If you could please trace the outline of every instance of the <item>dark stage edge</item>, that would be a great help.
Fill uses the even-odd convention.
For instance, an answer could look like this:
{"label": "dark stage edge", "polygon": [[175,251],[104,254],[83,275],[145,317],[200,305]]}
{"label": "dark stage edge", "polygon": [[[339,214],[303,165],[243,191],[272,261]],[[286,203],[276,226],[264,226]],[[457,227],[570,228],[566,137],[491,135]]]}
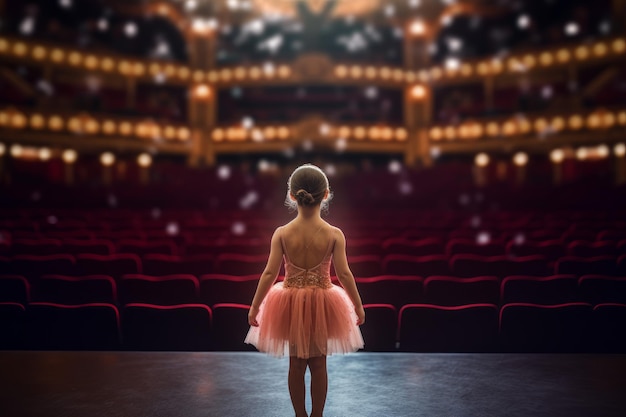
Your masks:
{"label": "dark stage edge", "polygon": [[[325,417],[390,417],[397,416],[460,417],[471,416],[622,417],[626,415],[626,355],[566,354],[429,354],[407,353],[356,353],[351,355],[329,357],[329,393],[325,413]],[[0,356],[0,416],[5,417],[101,417],[287,416],[293,415],[287,388],[288,360],[271,358],[259,353],[244,352],[69,352],[1,351]],[[310,399],[307,391],[307,407],[310,411]]]}

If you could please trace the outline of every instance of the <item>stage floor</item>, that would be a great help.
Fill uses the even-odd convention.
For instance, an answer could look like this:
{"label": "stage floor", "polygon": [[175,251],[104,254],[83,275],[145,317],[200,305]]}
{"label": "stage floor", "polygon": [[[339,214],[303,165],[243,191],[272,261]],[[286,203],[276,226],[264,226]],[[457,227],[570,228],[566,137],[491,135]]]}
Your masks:
{"label": "stage floor", "polygon": [[[329,392],[325,413],[326,417],[384,417],[407,416],[442,417],[522,417],[578,417],[623,417],[626,413],[626,355],[558,354],[445,354],[357,353],[349,355],[329,357]],[[0,353],[0,417],[104,417],[293,416],[287,388],[288,360],[271,358],[258,353],[242,352],[4,352]],[[307,407],[310,411],[310,399],[307,392]]]}

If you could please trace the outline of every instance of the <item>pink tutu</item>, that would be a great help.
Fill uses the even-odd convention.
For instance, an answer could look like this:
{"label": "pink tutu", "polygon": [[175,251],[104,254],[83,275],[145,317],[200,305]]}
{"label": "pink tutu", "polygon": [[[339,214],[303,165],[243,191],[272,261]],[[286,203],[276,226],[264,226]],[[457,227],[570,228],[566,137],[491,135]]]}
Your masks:
{"label": "pink tutu", "polygon": [[251,327],[244,342],[251,344],[261,351],[273,356],[280,357],[287,355],[303,358],[352,352],[364,347],[364,342],[359,328],[356,324],[357,318],[352,303],[344,289],[336,285],[329,284],[327,288],[316,286],[293,287],[284,285],[284,282],[279,282],[271,287],[259,309],[258,327]]}

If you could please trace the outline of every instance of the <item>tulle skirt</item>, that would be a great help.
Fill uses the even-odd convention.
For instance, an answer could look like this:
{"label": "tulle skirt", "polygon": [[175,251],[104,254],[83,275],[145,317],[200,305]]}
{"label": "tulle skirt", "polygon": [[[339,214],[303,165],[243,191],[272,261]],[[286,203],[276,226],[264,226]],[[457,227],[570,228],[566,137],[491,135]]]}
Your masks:
{"label": "tulle skirt", "polygon": [[280,281],[271,287],[261,306],[257,318],[259,327],[251,327],[245,339],[245,343],[252,344],[260,351],[276,357],[287,355],[303,358],[352,352],[364,347],[364,342],[360,330],[356,323],[357,319],[353,305],[344,289],[336,285],[326,288],[313,287],[295,288],[285,288]]}

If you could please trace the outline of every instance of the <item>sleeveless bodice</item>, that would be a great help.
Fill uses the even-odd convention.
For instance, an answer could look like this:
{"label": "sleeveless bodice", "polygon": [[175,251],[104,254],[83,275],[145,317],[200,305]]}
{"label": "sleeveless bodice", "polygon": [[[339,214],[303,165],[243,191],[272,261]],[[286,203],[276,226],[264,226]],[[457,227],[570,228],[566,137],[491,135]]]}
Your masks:
{"label": "sleeveless bodice", "polygon": [[313,267],[308,269],[300,267],[292,263],[285,249],[284,241],[280,237],[283,248],[285,269],[285,278],[283,284],[284,288],[300,288],[309,287],[328,288],[332,287],[330,276],[330,269],[332,254],[333,241],[329,242],[323,259],[320,263]]}

